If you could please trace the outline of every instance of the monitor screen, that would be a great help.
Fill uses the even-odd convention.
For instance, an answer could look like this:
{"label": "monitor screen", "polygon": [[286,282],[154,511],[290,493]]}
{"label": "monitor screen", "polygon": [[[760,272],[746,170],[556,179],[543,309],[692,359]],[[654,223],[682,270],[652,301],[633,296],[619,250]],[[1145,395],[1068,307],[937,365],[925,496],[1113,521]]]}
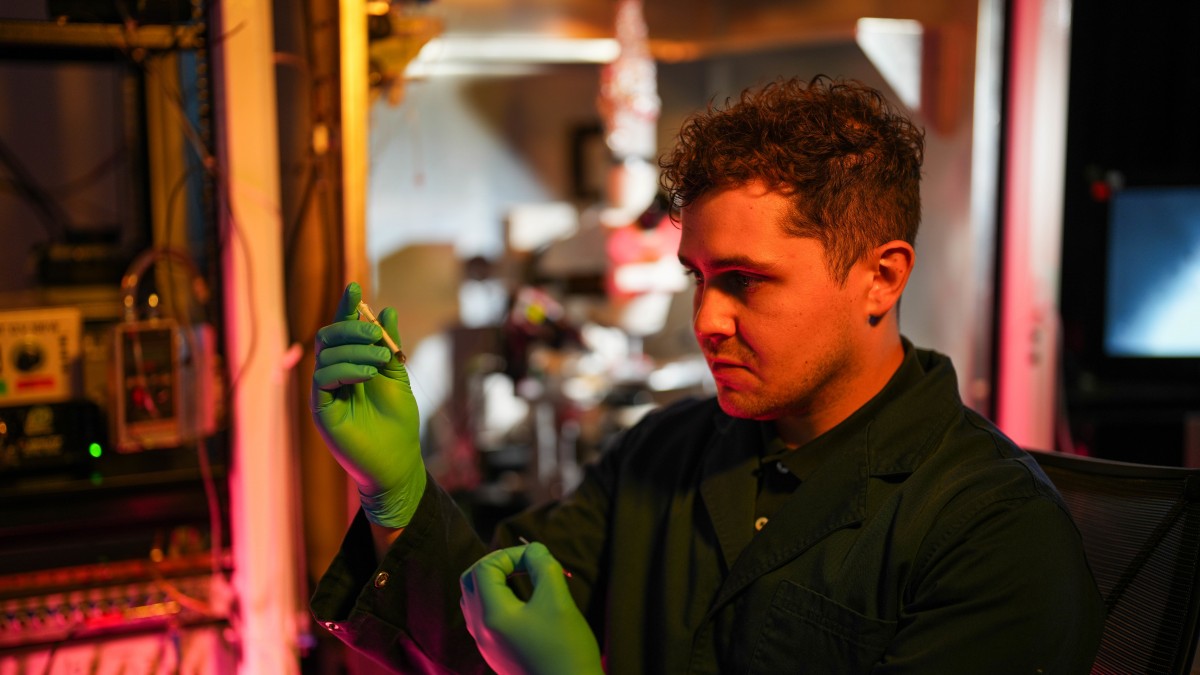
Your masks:
{"label": "monitor screen", "polygon": [[1117,191],[1113,196],[1110,207],[1104,339],[1104,350],[1107,356],[1142,358],[1181,358],[1200,357],[1200,187],[1136,187]]}

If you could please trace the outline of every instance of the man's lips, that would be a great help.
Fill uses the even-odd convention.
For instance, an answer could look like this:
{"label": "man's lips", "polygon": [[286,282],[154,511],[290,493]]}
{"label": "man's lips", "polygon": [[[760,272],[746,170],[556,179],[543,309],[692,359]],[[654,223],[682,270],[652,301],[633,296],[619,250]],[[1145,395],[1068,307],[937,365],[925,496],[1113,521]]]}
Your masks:
{"label": "man's lips", "polygon": [[743,362],[727,358],[709,356],[708,359],[708,364],[711,370],[748,369],[748,366]]}
{"label": "man's lips", "polygon": [[709,369],[715,382],[720,390],[740,389],[747,386],[752,371],[742,362],[724,358],[717,358],[709,361]]}

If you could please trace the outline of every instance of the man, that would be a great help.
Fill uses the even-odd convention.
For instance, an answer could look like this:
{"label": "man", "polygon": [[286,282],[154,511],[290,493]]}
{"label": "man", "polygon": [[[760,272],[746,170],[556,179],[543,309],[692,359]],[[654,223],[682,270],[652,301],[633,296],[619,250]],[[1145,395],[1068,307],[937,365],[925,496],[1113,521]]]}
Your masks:
{"label": "man", "polygon": [[[962,406],[949,359],[914,347],[900,336],[897,308],[914,262],[924,135],[866,86],[819,79],[777,82],[688,120],[674,152],[663,160],[664,182],[680,212],[680,261],[695,281],[693,328],[717,384],[716,400],[684,402],[653,413],[614,442],[572,495],[519,516],[500,527],[489,555],[463,518],[420,468],[413,408],[404,369],[379,342],[380,328],[353,320],[359,290],[349,287],[334,324],[320,331],[313,403],[315,417],[331,448],[359,484],[364,510],[313,598],[313,610],[342,639],[403,672],[480,672],[486,663],[502,673],[959,673],[1087,673],[1099,641],[1102,610],[1077,534],[1059,498],[1036,464],[984,419]],[[534,589],[527,603],[508,590],[509,576],[526,570]],[[396,312],[385,309],[382,323],[395,334]]]}

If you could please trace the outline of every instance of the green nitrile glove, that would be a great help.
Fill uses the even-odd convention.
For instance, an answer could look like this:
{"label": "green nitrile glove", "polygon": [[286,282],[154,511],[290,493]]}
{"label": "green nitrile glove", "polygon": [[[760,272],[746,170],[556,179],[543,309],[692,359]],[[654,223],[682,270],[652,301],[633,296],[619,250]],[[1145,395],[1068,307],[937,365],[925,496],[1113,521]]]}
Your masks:
{"label": "green nitrile glove", "polygon": [[[598,675],[604,673],[598,644],[588,624],[569,593],[561,566],[544,545],[536,542],[528,545],[501,549],[484,556],[461,576],[462,597],[460,602],[468,629],[488,665],[500,675]],[[527,571],[534,589],[529,602],[521,602],[507,584],[507,577],[517,571]]]}
{"label": "green nitrile glove", "polygon": [[[316,337],[316,361],[310,403],[315,422],[337,460],[357,484],[365,514],[375,524],[401,529],[409,523],[425,488],[426,476],[419,446],[419,416],[406,369],[386,346],[381,345],[382,329],[371,322],[358,320],[357,308],[362,294],[359,284],[351,282],[343,293],[333,323],[320,329]],[[377,317],[398,345],[396,311],[386,307]]]}

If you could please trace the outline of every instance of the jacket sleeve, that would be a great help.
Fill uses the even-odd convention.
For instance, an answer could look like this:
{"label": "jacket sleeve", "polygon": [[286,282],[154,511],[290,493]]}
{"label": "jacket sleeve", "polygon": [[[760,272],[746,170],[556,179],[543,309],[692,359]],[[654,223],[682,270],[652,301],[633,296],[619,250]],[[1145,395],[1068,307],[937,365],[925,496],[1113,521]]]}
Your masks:
{"label": "jacket sleeve", "polygon": [[[459,604],[461,573],[488,551],[454,501],[430,478],[413,520],[377,565],[369,525],[361,511],[355,518],[335,559],[319,582],[309,605],[318,622],[348,645],[399,673],[452,674],[490,673],[466,628]],[[615,453],[606,453],[599,463],[588,467],[579,488],[563,499],[519,514],[496,528],[495,546],[514,545],[520,537],[544,543],[571,574],[567,585],[603,645],[602,574],[608,523],[608,503],[616,472]]]}
{"label": "jacket sleeve", "polygon": [[459,574],[487,551],[453,500],[430,478],[413,520],[377,565],[369,524],[360,510],[343,540],[342,547],[319,582],[309,605],[319,623],[348,645],[398,673],[441,674],[490,673],[467,630],[459,606]]}
{"label": "jacket sleeve", "polygon": [[1052,498],[1023,498],[993,502],[979,508],[960,511],[949,522],[953,527],[931,533],[926,559],[917,562],[914,583],[906,590],[896,634],[884,659],[873,672],[892,674],[960,672],[1005,674],[1024,673],[1088,674],[1099,644],[1103,614],[1101,599],[1087,566],[1078,533],[1064,509]]}

